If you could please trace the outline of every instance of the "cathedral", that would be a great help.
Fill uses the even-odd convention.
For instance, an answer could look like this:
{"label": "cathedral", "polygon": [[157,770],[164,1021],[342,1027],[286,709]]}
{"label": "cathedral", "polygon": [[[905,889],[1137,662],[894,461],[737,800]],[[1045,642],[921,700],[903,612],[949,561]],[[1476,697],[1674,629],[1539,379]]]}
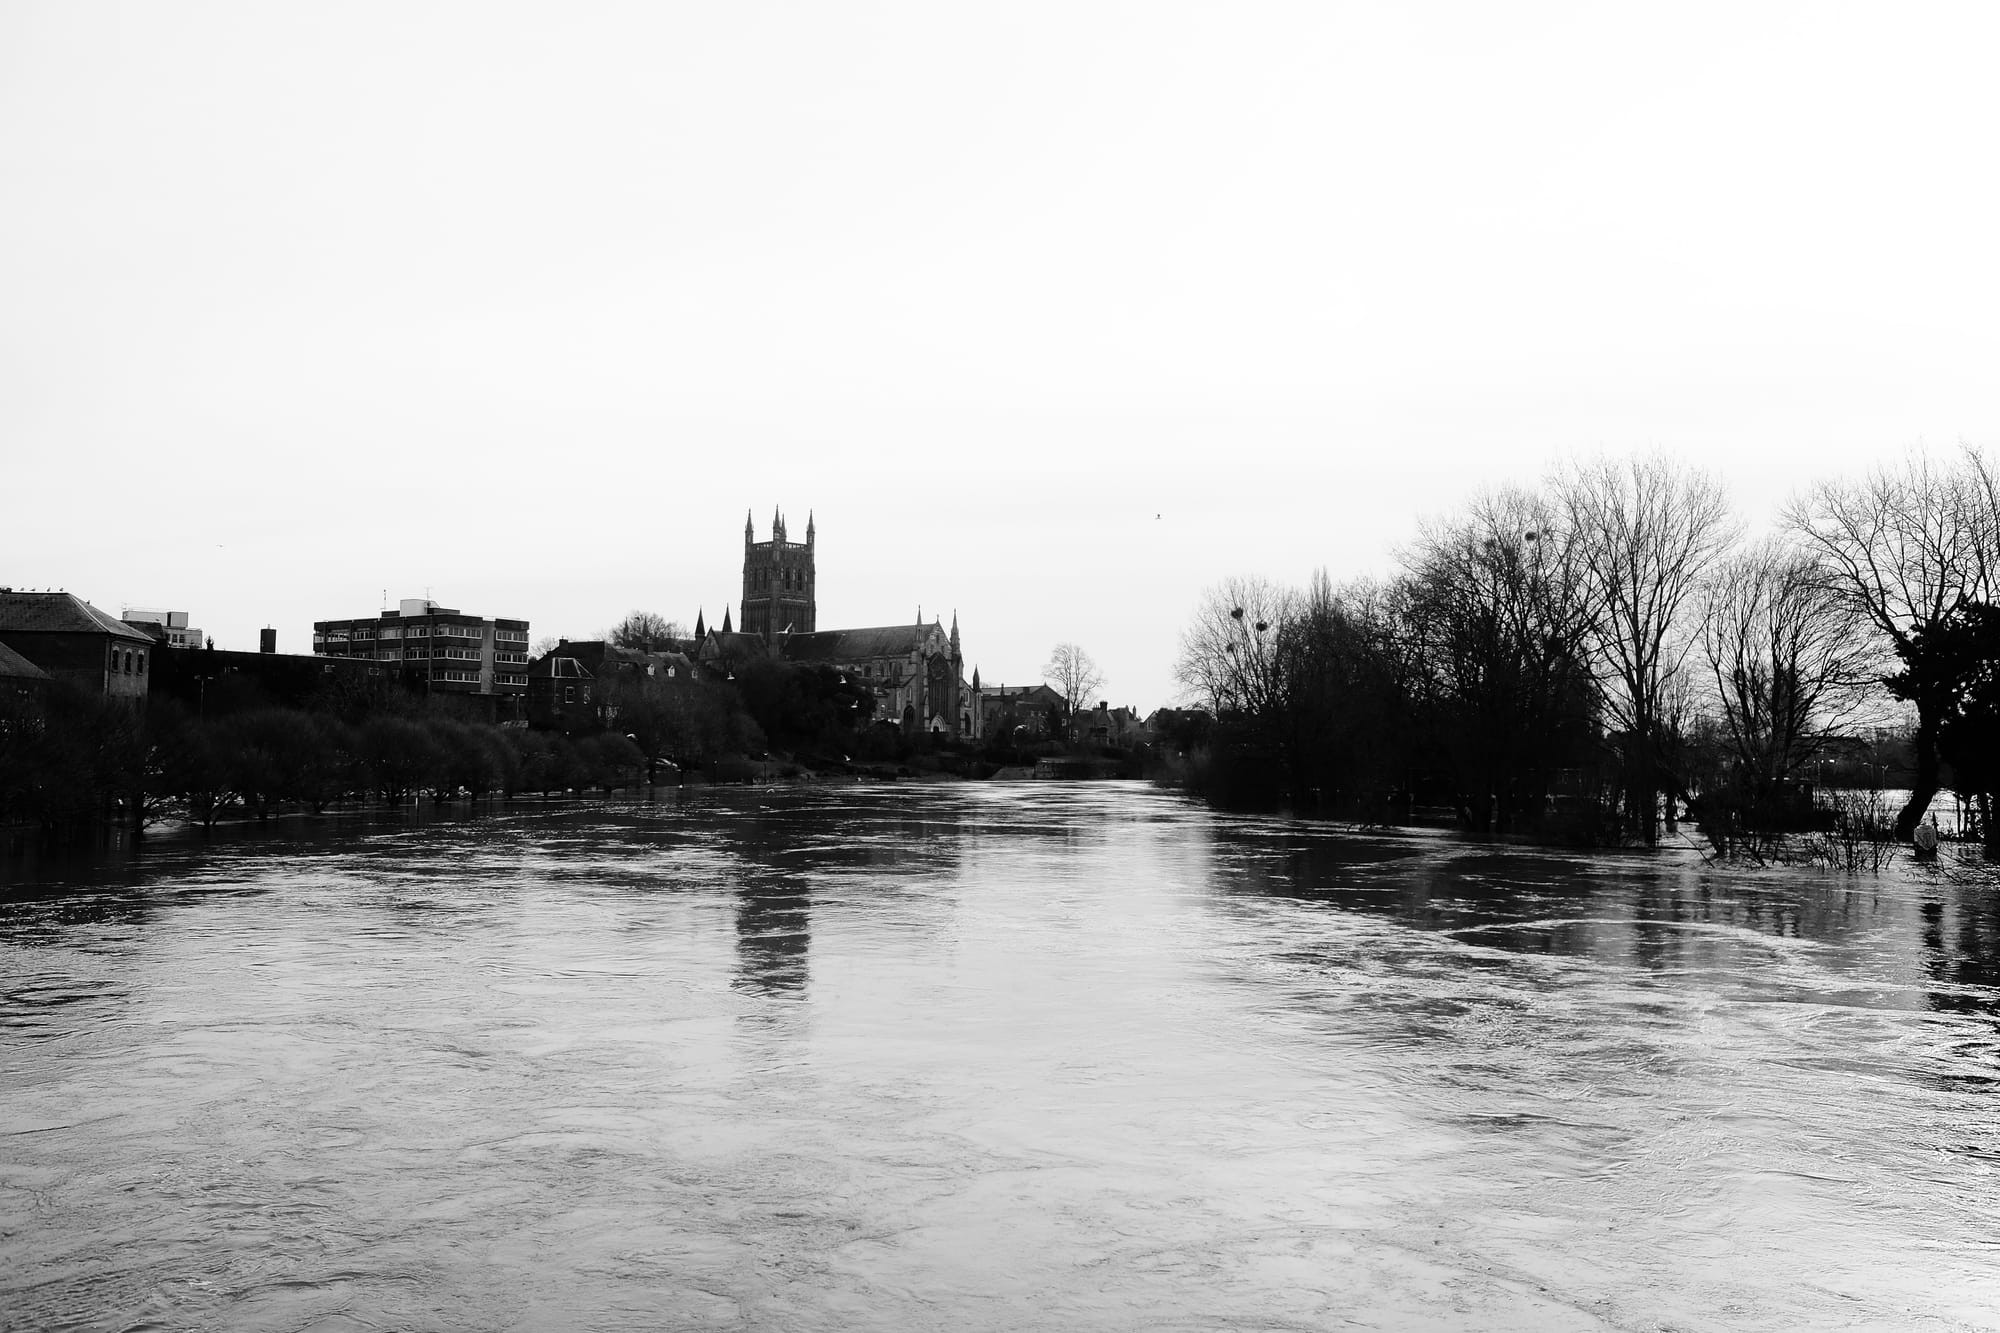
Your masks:
{"label": "cathedral", "polygon": [[877,697],[876,719],[899,724],[904,730],[966,740],[976,733],[976,705],[963,677],[963,654],[956,614],[948,631],[938,619],[891,626],[822,630],[816,624],[815,525],[810,513],[803,543],[789,542],[783,513],[774,513],[770,541],[757,542],[753,521],[746,515],[739,628],[732,629],[727,609],[721,630],[709,631],[697,616],[697,652],[702,663],[725,668],[730,661],[759,655],[786,661],[830,666],[868,686]]}

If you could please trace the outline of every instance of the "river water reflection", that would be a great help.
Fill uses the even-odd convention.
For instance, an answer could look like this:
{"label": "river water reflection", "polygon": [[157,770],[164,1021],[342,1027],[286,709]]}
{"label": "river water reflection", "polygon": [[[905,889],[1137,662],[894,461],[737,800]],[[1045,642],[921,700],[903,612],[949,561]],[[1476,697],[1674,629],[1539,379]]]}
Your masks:
{"label": "river water reflection", "polygon": [[539,805],[415,824],[350,820],[206,845],[163,839],[135,860],[13,883],[0,907],[0,1327],[105,1329],[1095,1329],[2000,1327],[2000,921],[1988,886],[1910,872],[1877,880],[1715,871],[1693,859],[1501,853],[1436,834],[1367,835],[1218,817],[1139,785],[975,785],[697,792],[656,804]]}

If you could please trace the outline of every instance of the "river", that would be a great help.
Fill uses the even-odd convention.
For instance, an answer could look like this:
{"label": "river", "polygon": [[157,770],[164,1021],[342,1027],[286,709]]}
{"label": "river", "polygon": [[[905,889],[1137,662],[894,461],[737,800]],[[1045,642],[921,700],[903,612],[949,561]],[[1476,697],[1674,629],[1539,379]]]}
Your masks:
{"label": "river", "polygon": [[330,821],[153,841],[138,855],[15,873],[0,902],[0,1326],[9,1329],[415,1329],[1068,1330],[2000,1328],[2000,902],[1981,876],[1904,868],[1880,878],[1711,869],[1689,852],[1626,856],[1495,850],[1432,831],[1371,834],[1217,815],[1143,785],[1058,783],[690,790],[684,797]]}

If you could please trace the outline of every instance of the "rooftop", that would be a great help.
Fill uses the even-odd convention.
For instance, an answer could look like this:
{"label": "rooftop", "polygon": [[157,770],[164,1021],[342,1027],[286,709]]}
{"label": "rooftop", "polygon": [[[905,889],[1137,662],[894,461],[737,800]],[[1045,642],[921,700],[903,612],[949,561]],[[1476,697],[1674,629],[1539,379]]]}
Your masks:
{"label": "rooftop", "polygon": [[835,663],[882,657],[901,656],[917,651],[938,627],[934,625],[907,624],[903,625],[824,631],[807,634],[791,634],[785,638],[783,648],[785,658],[790,661]]}
{"label": "rooftop", "polygon": [[0,643],[0,679],[47,680],[47,674],[23,656],[3,643]]}
{"label": "rooftop", "polygon": [[151,646],[156,641],[149,635],[126,624],[68,592],[23,592],[8,590],[0,592],[0,632],[98,634]]}

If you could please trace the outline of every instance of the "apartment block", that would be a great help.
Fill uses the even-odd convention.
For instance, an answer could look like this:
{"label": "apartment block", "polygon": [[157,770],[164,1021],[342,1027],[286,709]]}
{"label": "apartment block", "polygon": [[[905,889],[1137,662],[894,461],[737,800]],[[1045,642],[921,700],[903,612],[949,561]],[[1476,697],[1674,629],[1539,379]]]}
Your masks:
{"label": "apartment block", "polygon": [[314,622],[312,650],[320,656],[372,659],[402,665],[406,677],[432,693],[516,697],[526,694],[529,626],[526,620],[484,619],[422,599],[402,599],[397,610],[385,610],[374,617]]}

